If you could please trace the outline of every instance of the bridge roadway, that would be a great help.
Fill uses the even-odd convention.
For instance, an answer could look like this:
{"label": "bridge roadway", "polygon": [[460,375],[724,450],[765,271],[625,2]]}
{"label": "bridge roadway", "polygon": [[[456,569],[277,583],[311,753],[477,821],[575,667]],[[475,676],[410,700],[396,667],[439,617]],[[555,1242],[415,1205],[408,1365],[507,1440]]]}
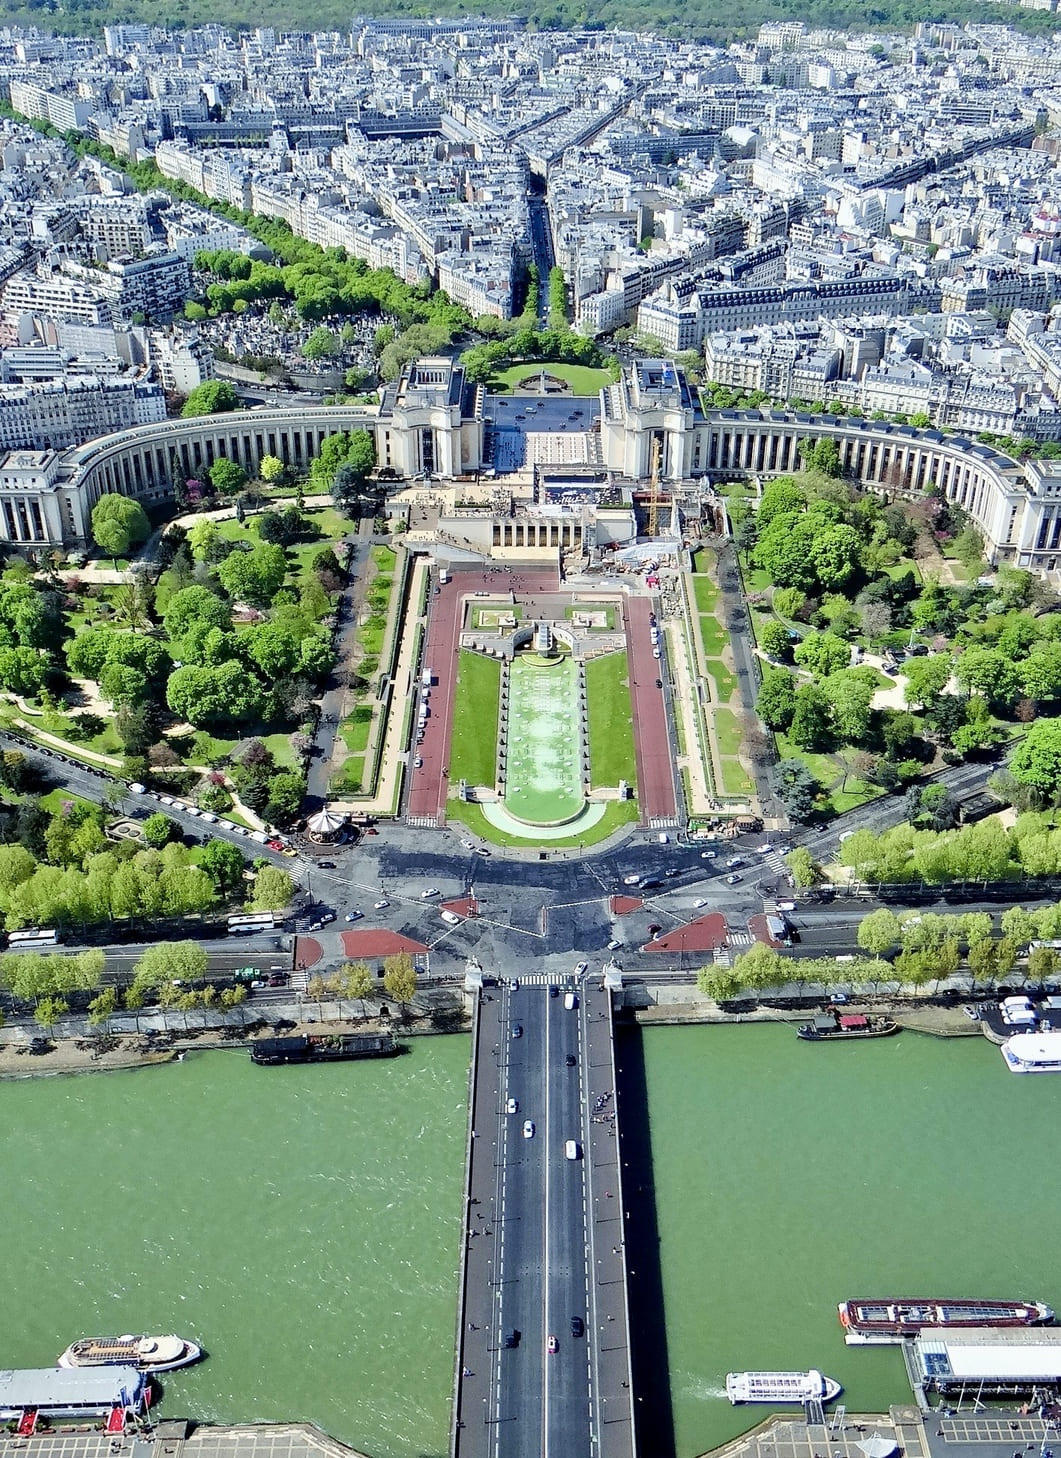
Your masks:
{"label": "bridge roadway", "polygon": [[[598,977],[593,982],[568,979],[553,997],[543,978],[485,990],[476,1013],[455,1404],[451,1458],[636,1458],[611,998]],[[578,1143],[579,1158],[567,1158],[568,1140]],[[584,1321],[584,1336],[573,1334],[572,1319]],[[565,1007],[566,993],[575,993],[577,1007]],[[509,1098],[517,1100],[517,1111],[506,1113]],[[510,1333],[518,1333],[514,1346],[504,1344]]]}

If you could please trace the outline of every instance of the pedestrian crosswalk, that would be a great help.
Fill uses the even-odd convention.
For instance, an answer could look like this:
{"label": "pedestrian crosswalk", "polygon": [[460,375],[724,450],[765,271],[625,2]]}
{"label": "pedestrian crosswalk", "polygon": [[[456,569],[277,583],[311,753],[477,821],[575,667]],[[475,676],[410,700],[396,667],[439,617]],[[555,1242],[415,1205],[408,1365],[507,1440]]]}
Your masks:
{"label": "pedestrian crosswalk", "polygon": [[730,947],[748,947],[752,945],[754,940],[753,936],[747,931],[729,930],[727,934],[727,942]]}
{"label": "pedestrian crosswalk", "polygon": [[308,986],[308,972],[303,969],[296,969],[292,974],[290,983],[291,989],[295,994],[305,993]]}
{"label": "pedestrian crosswalk", "polygon": [[436,816],[422,816],[406,816],[406,823],[410,826],[422,828],[437,828],[438,820]]}
{"label": "pedestrian crosswalk", "polygon": [[786,877],[789,873],[789,868],[786,863],[782,854],[777,851],[770,851],[763,858],[764,865],[768,867],[779,877]]}
{"label": "pedestrian crosswalk", "polygon": [[499,980],[505,982],[518,980],[520,987],[537,986],[563,986],[573,981],[571,977],[565,975],[555,976],[550,976],[546,974],[534,973],[525,975],[520,973],[510,977],[504,977]]}

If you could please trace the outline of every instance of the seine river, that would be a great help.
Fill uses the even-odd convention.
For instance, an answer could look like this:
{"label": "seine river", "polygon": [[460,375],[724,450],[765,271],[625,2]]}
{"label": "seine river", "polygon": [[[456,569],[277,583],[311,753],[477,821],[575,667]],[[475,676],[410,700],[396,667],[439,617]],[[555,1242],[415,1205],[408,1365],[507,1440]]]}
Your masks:
{"label": "seine river", "polygon": [[[377,1458],[429,1458],[447,1452],[469,1042],[463,1036],[412,1040],[412,1053],[396,1061],[298,1069],[255,1069],[243,1053],[196,1054],[181,1064],[126,1073],[8,1082],[1,1087],[6,1320],[0,1366],[47,1365],[77,1335],[174,1330],[203,1342],[210,1360],[170,1378],[163,1413],[226,1421],[308,1419]],[[844,1383],[849,1410],[871,1410],[910,1397],[897,1351],[846,1348],[834,1308],[846,1295],[925,1294],[1038,1297],[1061,1306],[1061,1258],[1050,1253],[1061,1196],[1061,1079],[1012,1077],[987,1041],[903,1036],[859,1045],[802,1046],[788,1026],[651,1029],[642,1039],[652,1165],[641,1199],[656,1195],[664,1321],[642,1376],[648,1410],[672,1411],[677,1458],[689,1458],[750,1426],[763,1411],[731,1408],[721,1395],[727,1369],[817,1366]],[[653,1279],[652,1262],[634,1247],[639,1279]]]}

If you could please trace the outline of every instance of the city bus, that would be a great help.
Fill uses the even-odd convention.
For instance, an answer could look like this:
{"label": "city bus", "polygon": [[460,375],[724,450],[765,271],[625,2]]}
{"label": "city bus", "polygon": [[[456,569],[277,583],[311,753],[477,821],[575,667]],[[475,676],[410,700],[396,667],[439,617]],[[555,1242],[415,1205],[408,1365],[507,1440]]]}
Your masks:
{"label": "city bus", "polygon": [[270,931],[274,929],[277,919],[275,913],[271,912],[230,915],[227,919],[227,927],[230,934],[249,934],[262,931]]}
{"label": "city bus", "polygon": [[34,950],[56,946],[59,940],[59,933],[54,929],[28,929],[7,933],[7,941],[9,949],[15,951]]}

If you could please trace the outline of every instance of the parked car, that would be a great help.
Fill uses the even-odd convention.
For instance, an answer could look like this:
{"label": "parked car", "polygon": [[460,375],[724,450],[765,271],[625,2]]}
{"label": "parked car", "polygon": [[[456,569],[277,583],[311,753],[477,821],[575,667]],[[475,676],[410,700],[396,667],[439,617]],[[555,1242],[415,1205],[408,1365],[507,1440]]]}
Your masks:
{"label": "parked car", "polygon": [[438,889],[432,887],[421,891],[420,896],[421,899],[429,899],[439,895]]}

